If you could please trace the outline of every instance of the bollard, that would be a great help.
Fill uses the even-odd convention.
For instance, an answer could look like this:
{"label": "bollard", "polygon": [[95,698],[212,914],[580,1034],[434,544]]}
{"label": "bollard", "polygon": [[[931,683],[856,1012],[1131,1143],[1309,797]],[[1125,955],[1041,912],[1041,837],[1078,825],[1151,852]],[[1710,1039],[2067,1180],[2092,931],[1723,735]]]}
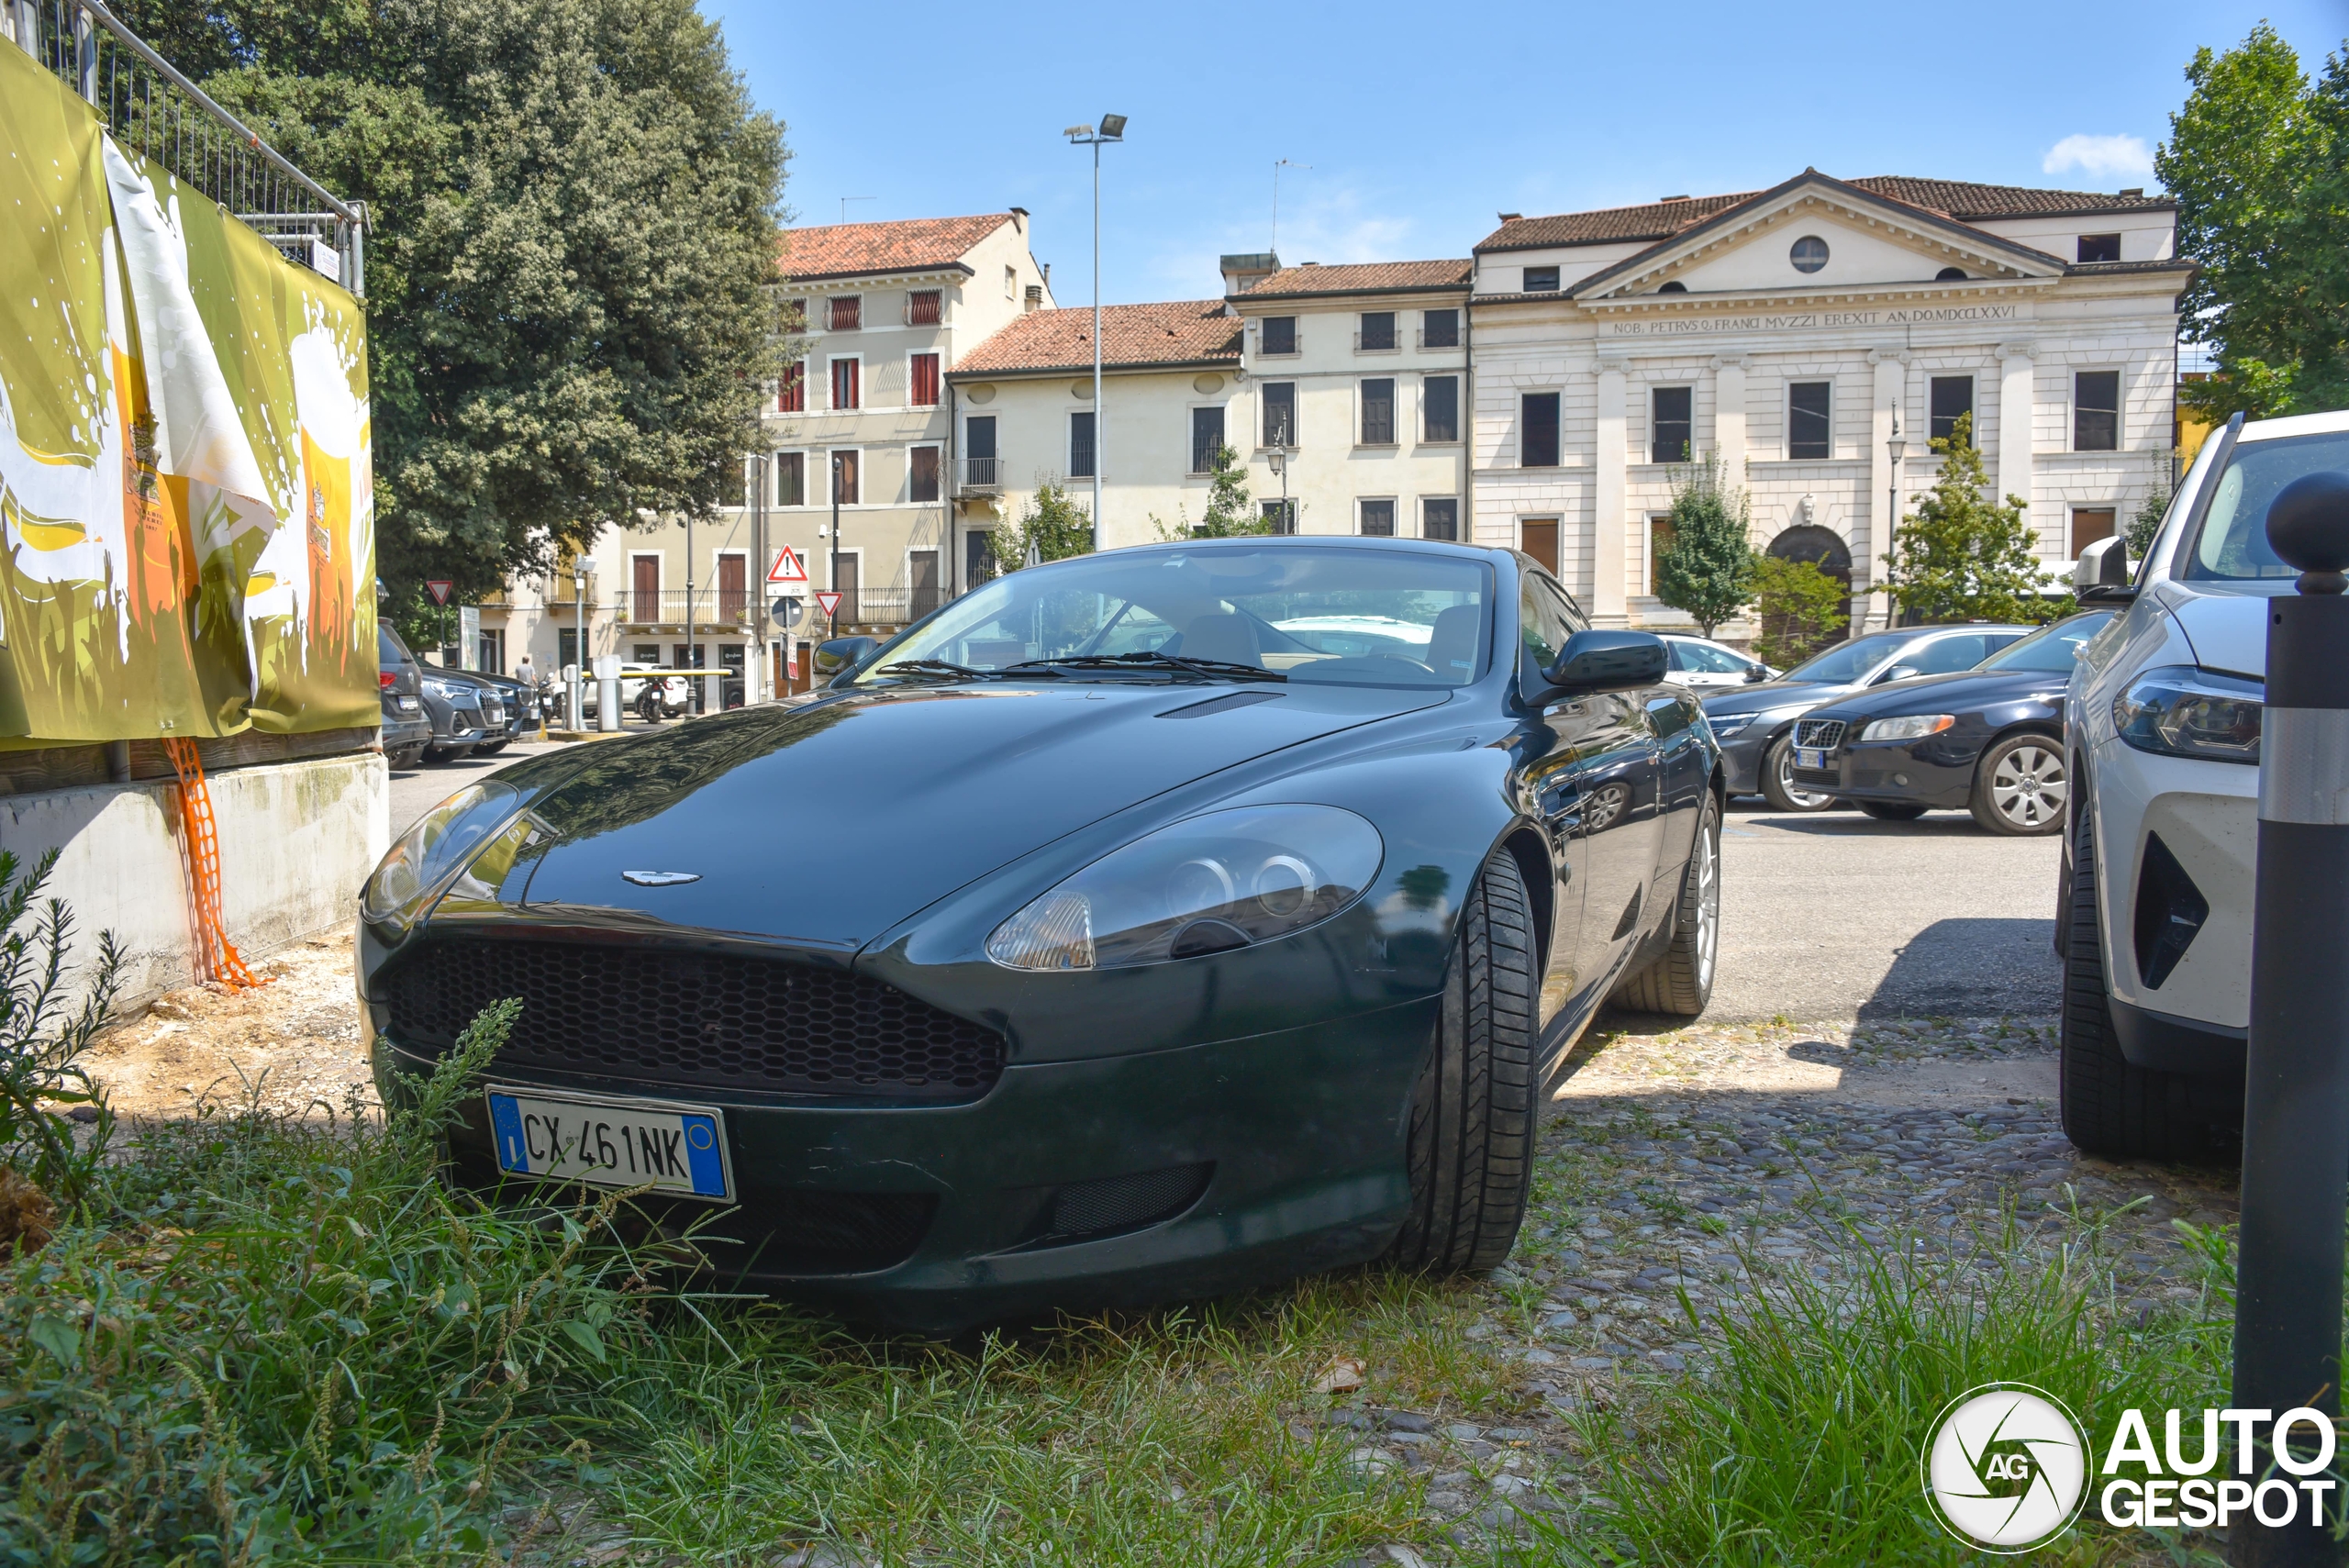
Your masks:
{"label": "bollard", "polygon": [[[2344,1222],[2349,1220],[2349,473],[2316,473],[2291,483],[2277,495],[2267,515],[2266,534],[2278,559],[2299,571],[2298,592],[2270,600],[2262,737],[2233,1378],[2233,1406],[2278,1415],[2304,1405],[2332,1417],[2339,1411]],[[2286,1527],[2235,1523],[2229,1557],[2240,1568],[2341,1562],[2331,1529],[2311,1528],[2302,1513]]]}
{"label": "bollard", "polygon": [[623,661],[615,653],[596,655],[592,662],[594,673],[597,681],[598,707],[597,730],[602,733],[616,733],[621,730],[621,692],[620,671]]}

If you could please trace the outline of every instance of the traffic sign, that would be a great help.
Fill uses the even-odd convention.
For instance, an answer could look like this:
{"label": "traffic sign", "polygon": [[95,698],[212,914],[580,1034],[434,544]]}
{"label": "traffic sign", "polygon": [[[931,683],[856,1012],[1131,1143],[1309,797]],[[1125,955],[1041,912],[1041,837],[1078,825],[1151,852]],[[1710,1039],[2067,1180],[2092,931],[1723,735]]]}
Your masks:
{"label": "traffic sign", "polygon": [[820,608],[828,619],[835,617],[844,595],[838,592],[824,591],[817,593],[815,596]]}
{"label": "traffic sign", "polygon": [[772,619],[779,626],[788,628],[798,620],[804,611],[804,602],[796,596],[782,596],[774,600],[769,607]]}
{"label": "traffic sign", "polygon": [[807,584],[808,578],[805,564],[789,546],[780,548],[766,580],[774,584]]}
{"label": "traffic sign", "polygon": [[449,603],[455,584],[450,580],[429,580],[425,584],[436,605],[445,606]]}

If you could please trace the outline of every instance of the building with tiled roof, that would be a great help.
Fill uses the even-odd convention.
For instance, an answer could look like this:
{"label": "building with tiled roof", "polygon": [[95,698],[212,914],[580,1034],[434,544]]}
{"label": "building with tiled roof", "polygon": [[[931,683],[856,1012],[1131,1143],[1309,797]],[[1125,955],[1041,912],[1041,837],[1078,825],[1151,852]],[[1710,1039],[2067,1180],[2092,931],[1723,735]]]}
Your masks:
{"label": "building with tiled roof", "polygon": [[1252,284],[1245,292],[1252,300],[1319,297],[1359,293],[1442,292],[1466,288],[1475,264],[1471,259],[1324,265],[1310,263],[1281,269]]}
{"label": "building with tiled roof", "polygon": [[1007,227],[1024,227],[1024,208],[958,217],[865,222],[797,228],[785,232],[781,266],[785,277],[803,283],[886,274],[948,270],[970,275],[975,271],[969,254],[988,238]]}
{"label": "building with tiled roof", "polygon": [[[1221,299],[1107,306],[1100,311],[1104,367],[1117,369],[1238,366],[1241,325]],[[1094,312],[1087,306],[1032,312],[1015,321],[958,362],[954,379],[965,381],[974,376],[1084,370],[1092,367]]]}

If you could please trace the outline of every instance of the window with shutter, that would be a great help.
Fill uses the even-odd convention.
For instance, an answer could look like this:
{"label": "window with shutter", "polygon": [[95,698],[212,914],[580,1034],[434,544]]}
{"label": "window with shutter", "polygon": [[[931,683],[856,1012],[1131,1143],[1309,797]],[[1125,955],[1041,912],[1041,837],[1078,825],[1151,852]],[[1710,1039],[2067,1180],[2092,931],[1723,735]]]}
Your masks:
{"label": "window with shutter", "polygon": [[1363,535],[1373,537],[1393,537],[1395,533],[1396,502],[1389,499],[1365,499],[1359,502],[1361,531]]}
{"label": "window with shutter", "polygon": [[917,326],[939,324],[942,320],[941,303],[941,292],[938,290],[918,290],[908,294],[907,324]]}
{"label": "window with shutter", "polygon": [[941,449],[934,445],[921,445],[909,449],[909,500],[915,503],[935,503],[941,499]]}
{"label": "window with shutter", "polygon": [[1079,411],[1070,415],[1070,460],[1068,472],[1072,477],[1094,477],[1096,458],[1094,415],[1088,411]]}
{"label": "window with shutter", "polygon": [[1212,473],[1224,442],[1225,427],[1223,407],[1195,407],[1191,412],[1191,473],[1200,474]]}
{"label": "window with shutter", "polygon": [[1297,317],[1264,317],[1260,331],[1260,353],[1264,355],[1290,355],[1297,352]]}
{"label": "window with shutter", "polygon": [[861,328],[861,296],[854,295],[832,296],[828,303],[828,327],[834,331],[856,330]]}
{"label": "window with shutter", "polygon": [[853,410],[861,406],[861,368],[859,361],[853,358],[835,358],[830,361],[830,407],[835,410]]}
{"label": "window with shutter", "polygon": [[911,406],[935,406],[941,400],[941,357],[937,352],[911,354],[909,361],[908,402]]}
{"label": "window with shutter", "polygon": [[800,413],[806,410],[806,367],[804,361],[795,361],[785,367],[779,384],[776,407],[779,413]]}
{"label": "window with shutter", "polygon": [[1422,384],[1423,439],[1430,442],[1453,442],[1459,440],[1459,378],[1451,376],[1427,377]]}
{"label": "window with shutter", "polygon": [[1459,536],[1457,498],[1426,498],[1422,502],[1422,537],[1435,540],[1458,541]]}
{"label": "window with shutter", "polygon": [[1263,411],[1263,444],[1267,447],[1288,448],[1297,446],[1296,383],[1266,383],[1261,384],[1260,395]]}
{"label": "window with shutter", "polygon": [[1396,444],[1395,423],[1395,382],[1391,377],[1364,380],[1360,384],[1361,430],[1359,439],[1363,445],[1383,446]]}
{"label": "window with shutter", "polygon": [[1422,315],[1421,347],[1429,349],[1453,348],[1459,346],[1459,325],[1460,312],[1456,307],[1425,311]]}
{"label": "window with shutter", "polygon": [[1397,348],[1395,312],[1368,312],[1361,314],[1358,347],[1365,350],[1387,350]]}
{"label": "window with shutter", "polygon": [[797,506],[807,504],[806,473],[806,453],[799,451],[785,451],[777,453],[777,505],[785,506]]}

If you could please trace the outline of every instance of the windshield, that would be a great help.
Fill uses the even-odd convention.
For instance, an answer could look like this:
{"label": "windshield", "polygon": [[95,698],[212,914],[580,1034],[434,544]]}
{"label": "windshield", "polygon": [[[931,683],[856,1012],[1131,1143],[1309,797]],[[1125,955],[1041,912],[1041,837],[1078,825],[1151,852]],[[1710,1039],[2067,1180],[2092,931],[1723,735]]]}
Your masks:
{"label": "windshield", "polygon": [[1839,644],[1788,672],[1782,680],[1854,684],[1910,639],[1887,634],[1878,634]]}
{"label": "windshield", "polygon": [[1976,668],[2024,672],[2068,673],[2072,668],[2078,648],[2099,632],[2112,618],[2113,611],[2094,611],[2051,624],[2020,639],[1984,661]]}
{"label": "windshield", "polygon": [[[940,678],[1196,678],[1236,666],[1299,683],[1419,686],[1467,684],[1484,669],[1492,574],[1483,562],[1407,551],[1268,544],[1256,548],[1174,546],[1124,549],[1014,572],[985,584],[880,650],[854,684],[867,685]],[[913,661],[937,662],[928,669],[904,668]],[[1089,667],[1036,662],[1091,661]],[[1129,661],[1104,670],[1098,660]]]}
{"label": "windshield", "polygon": [[2188,579],[2218,580],[2291,579],[2299,574],[2274,556],[2266,534],[2266,511],[2279,491],[2296,479],[2315,472],[2349,468],[2349,432],[2329,432],[2290,439],[2239,441],[2219,480],[2210,506],[2176,575]]}

